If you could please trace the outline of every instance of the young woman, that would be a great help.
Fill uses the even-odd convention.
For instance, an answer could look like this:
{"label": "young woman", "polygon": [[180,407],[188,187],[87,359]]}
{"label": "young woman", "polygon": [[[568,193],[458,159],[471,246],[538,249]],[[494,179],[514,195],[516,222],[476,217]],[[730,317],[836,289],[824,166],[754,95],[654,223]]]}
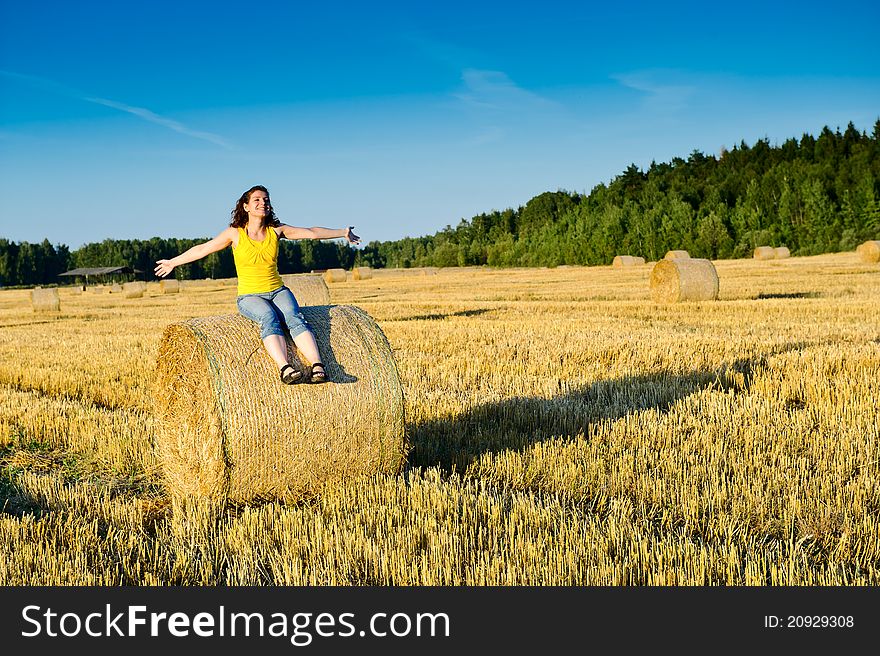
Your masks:
{"label": "young woman", "polygon": [[303,381],[303,373],[289,364],[285,334],[286,328],[298,349],[311,364],[308,382],[321,383],[327,379],[314,336],[303,316],[292,292],[283,285],[277,267],[279,239],[321,239],[344,238],[351,244],[358,244],[361,239],[352,232],[352,227],[336,230],[319,227],[305,228],[286,225],[278,220],[271,206],[268,190],[264,187],[257,185],[243,193],[232,212],[232,223],[215,238],[196,246],[169,260],[158,260],[155,272],[157,276],[164,277],[170,274],[176,266],[192,262],[231,245],[238,279],[237,308],[242,315],[259,324],[263,342],[268,353],[279,367],[281,381],[288,385]]}

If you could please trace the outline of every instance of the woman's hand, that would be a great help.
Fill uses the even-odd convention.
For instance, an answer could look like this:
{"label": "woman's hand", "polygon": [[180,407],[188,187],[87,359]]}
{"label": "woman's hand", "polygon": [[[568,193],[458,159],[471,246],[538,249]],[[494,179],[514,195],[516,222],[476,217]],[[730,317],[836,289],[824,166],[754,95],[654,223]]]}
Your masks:
{"label": "woman's hand", "polygon": [[355,244],[355,245],[360,243],[360,237],[354,234],[352,230],[353,230],[353,226],[349,226],[346,230],[345,238],[349,244]]}
{"label": "woman's hand", "polygon": [[157,265],[154,270],[155,273],[158,277],[163,278],[170,274],[174,270],[175,266],[170,260],[165,259],[157,260]]}

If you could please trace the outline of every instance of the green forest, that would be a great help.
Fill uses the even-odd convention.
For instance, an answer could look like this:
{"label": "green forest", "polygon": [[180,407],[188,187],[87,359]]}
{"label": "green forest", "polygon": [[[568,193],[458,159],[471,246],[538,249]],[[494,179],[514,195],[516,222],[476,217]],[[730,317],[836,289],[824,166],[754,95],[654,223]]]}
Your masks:
{"label": "green forest", "polygon": [[366,244],[360,260],[374,267],[447,266],[483,265],[502,266],[608,265],[617,254],[639,255],[650,261],[661,258],[669,250],[687,250],[692,256],[714,259],[749,257],[757,245],[787,246],[794,256],[851,250],[864,240],[880,238],[880,120],[876,121],[871,137],[849,124],[843,133],[825,127],[817,138],[807,134],[772,147],[766,138],[749,147],[745,142],[716,156],[693,151],[687,159],[675,158],[669,163],[652,163],[646,172],[632,165],[606,185],[597,185],[588,195],[559,191],[540,194],[519,208],[481,214],[430,236]]}
{"label": "green forest", "polygon": [[[645,171],[633,164],[607,184],[596,185],[588,195],[559,190],[542,193],[520,207],[482,213],[432,235],[366,244],[360,251],[336,242],[283,242],[278,266],[281,274],[355,265],[378,267],[399,267],[487,265],[501,267],[610,264],[616,254],[629,254],[656,261],[669,250],[686,249],[692,256],[714,259],[750,257],[755,246],[788,246],[793,256],[852,250],[864,240],[880,239],[880,120],[876,121],[871,136],[849,124],[843,132],[824,127],[817,137],[807,134],[772,146],[766,138],[750,146],[744,142],[715,156],[694,151],[685,159],[677,157],[667,163],[652,163]],[[143,272],[138,278],[150,279],[155,260],[172,257],[205,239],[155,239],[146,240],[109,240],[85,245],[73,251],[64,245],[17,243],[0,238],[0,285],[56,284],[59,273],[77,267],[129,265]],[[235,273],[230,249],[174,270],[179,279],[234,277]]]}
{"label": "green forest", "polygon": [[[149,240],[106,240],[87,244],[72,252],[66,245],[53,246],[47,239],[38,244],[18,243],[0,238],[0,286],[21,286],[71,284],[76,280],[57,277],[60,273],[77,268],[130,266],[140,273],[114,276],[119,279],[156,280],[153,271],[157,260],[171,258],[208,239],[180,239],[155,237]],[[279,245],[278,271],[283,274],[330,268],[350,268],[355,264],[357,250],[337,242],[280,240]],[[235,277],[236,273],[231,249],[226,248],[195,262],[176,267],[173,276],[180,280]]]}

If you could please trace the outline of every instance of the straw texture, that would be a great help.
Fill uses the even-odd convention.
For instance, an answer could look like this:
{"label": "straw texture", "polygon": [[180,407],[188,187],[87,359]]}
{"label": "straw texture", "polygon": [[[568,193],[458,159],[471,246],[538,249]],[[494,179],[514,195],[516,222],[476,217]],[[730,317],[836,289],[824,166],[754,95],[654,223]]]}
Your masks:
{"label": "straw texture", "polygon": [[180,284],[178,280],[174,279],[162,279],[160,282],[160,287],[162,294],[180,293]]}
{"label": "straw texture", "polygon": [[332,269],[328,269],[323,275],[325,282],[329,283],[344,282],[346,281],[346,273],[345,269],[339,268]]}
{"label": "straw texture", "polygon": [[326,283],[321,275],[317,274],[286,274],[281,277],[284,284],[294,295],[300,307],[307,306],[330,305],[330,293]]}
{"label": "straw texture", "polygon": [[762,260],[766,260],[775,259],[776,255],[775,249],[770,246],[759,246],[754,249],[753,254],[754,259]]}
{"label": "straw texture", "polygon": [[125,298],[139,298],[143,297],[146,287],[146,283],[136,281],[134,282],[127,282],[122,285],[122,290]]}
{"label": "straw texture", "polygon": [[857,252],[859,253],[860,257],[863,262],[874,263],[880,262],[880,241],[872,240],[863,243],[857,247]]}
{"label": "straw texture", "polygon": [[352,271],[352,276],[353,280],[367,280],[373,277],[372,273],[372,269],[369,267],[354,267]]}
{"label": "straw texture", "polygon": [[57,288],[43,288],[37,287],[30,291],[32,307],[35,312],[60,312],[60,300]]}
{"label": "straw texture", "polygon": [[612,266],[617,267],[633,266],[645,264],[645,259],[642,257],[626,255],[618,255],[613,259]]}
{"label": "straw texture", "polygon": [[[156,375],[157,451],[172,496],[242,502],[260,499],[295,499],[317,493],[326,485],[346,478],[400,472],[406,457],[402,389],[391,349],[381,329],[363,310],[350,306],[303,307],[303,313],[315,335],[329,379],[324,385],[285,385],[279,381],[277,368],[262,346],[257,325],[239,315],[198,318],[167,326],[160,344]],[[291,364],[303,366],[298,353]]]}
{"label": "straw texture", "polygon": [[785,259],[790,257],[790,251],[787,247],[781,246],[783,247],[777,247],[774,249],[775,253],[775,259]]}
{"label": "straw texture", "polygon": [[690,259],[661,260],[653,267],[650,277],[650,287],[654,301],[660,303],[671,303],[685,301],[704,301],[717,299],[719,290],[719,281],[716,270],[712,262],[706,259]]}
{"label": "straw texture", "polygon": [[664,259],[668,260],[689,259],[690,257],[689,253],[685,250],[670,250],[665,255]]}

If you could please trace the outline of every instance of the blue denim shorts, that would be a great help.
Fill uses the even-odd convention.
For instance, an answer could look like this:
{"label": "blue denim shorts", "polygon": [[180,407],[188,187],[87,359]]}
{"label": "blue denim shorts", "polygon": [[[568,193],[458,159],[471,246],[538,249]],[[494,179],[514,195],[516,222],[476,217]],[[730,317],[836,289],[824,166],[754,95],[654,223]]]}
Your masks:
{"label": "blue denim shorts", "polygon": [[261,339],[271,335],[285,335],[285,329],[289,332],[291,339],[310,329],[293,294],[285,285],[271,292],[239,295],[236,302],[239,312],[245,317],[260,325]]}

